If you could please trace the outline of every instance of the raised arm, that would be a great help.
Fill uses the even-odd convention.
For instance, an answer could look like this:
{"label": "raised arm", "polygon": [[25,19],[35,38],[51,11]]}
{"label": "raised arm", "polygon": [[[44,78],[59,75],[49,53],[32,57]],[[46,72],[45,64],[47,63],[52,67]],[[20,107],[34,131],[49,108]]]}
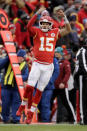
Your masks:
{"label": "raised arm", "polygon": [[41,14],[42,11],[46,9],[43,7],[41,7],[36,13],[29,21],[27,26],[28,30],[33,37],[36,33],[36,27],[33,27],[34,24],[36,20],[38,15]]}
{"label": "raised arm", "polygon": [[29,28],[34,25],[34,24],[36,20],[38,15],[42,13],[41,12],[45,10],[44,6],[43,8],[42,6],[36,13],[30,20],[28,23],[27,27]]}
{"label": "raised arm", "polygon": [[64,19],[65,23],[65,28],[61,29],[60,32],[61,37],[65,36],[66,35],[72,31],[70,24],[68,20],[63,11],[61,11],[60,14]]}

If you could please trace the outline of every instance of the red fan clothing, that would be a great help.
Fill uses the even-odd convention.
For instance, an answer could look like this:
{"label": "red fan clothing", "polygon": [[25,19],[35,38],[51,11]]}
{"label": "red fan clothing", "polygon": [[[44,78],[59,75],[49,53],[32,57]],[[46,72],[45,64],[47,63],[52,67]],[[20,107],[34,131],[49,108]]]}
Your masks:
{"label": "red fan clothing", "polygon": [[[33,11],[34,11],[36,7],[31,3],[29,2],[27,2],[24,0],[25,4],[26,5],[22,8],[21,9],[27,13],[29,14]],[[14,18],[18,17],[17,16],[17,14],[19,7],[17,5],[15,0],[13,0],[11,6],[13,14],[14,14]]]}
{"label": "red fan clothing", "polygon": [[18,8],[16,4],[16,2],[17,1],[13,0],[11,5],[12,11],[14,15],[14,18],[18,17],[17,16]]}
{"label": "red fan clothing", "polygon": [[35,61],[39,61],[37,62],[48,64],[53,63],[54,52],[57,39],[57,34],[60,38],[60,33],[58,28],[52,29],[47,32],[42,32],[41,29],[40,29],[36,27],[32,27],[32,26],[34,23],[37,17],[37,15],[33,16],[31,20],[30,20],[28,24],[28,28],[30,33],[31,34],[35,37],[33,37],[34,45],[34,51]]}
{"label": "red fan clothing", "polygon": [[40,5],[41,6],[45,6],[47,9],[49,5],[48,2],[49,1],[43,0],[30,0],[29,2],[36,7],[36,6]]}
{"label": "red fan clothing", "polygon": [[56,81],[55,82],[55,88],[59,89],[57,88],[59,88],[59,84],[62,83],[64,83],[66,89],[68,87],[67,83],[69,79],[71,72],[70,62],[67,60],[62,60],[59,62],[60,68],[60,73]]}
{"label": "red fan clothing", "polygon": [[78,13],[78,21],[83,24],[83,20],[86,19],[87,19],[87,12],[82,8]]}
{"label": "red fan clothing", "polygon": [[33,11],[35,11],[36,7],[31,3],[25,0],[24,0],[25,2],[25,7],[21,9],[23,10],[28,14],[30,15],[32,12]]}
{"label": "red fan clothing", "polygon": [[26,45],[28,47],[30,47],[30,41],[29,32],[28,32],[26,27],[21,19],[19,19],[16,24],[15,27],[16,25],[16,34],[15,32],[17,42],[19,47],[20,48],[21,48]]}
{"label": "red fan clothing", "polygon": [[78,22],[76,22],[75,26],[77,29],[78,36],[80,37],[80,36],[84,29],[83,25]]}
{"label": "red fan clothing", "polygon": [[53,28],[61,28],[65,26],[64,19],[61,20],[61,22],[55,21],[57,20],[52,19],[53,24]]}
{"label": "red fan clothing", "polygon": [[29,4],[30,3],[35,6],[37,6],[39,4],[39,0],[29,0]]}

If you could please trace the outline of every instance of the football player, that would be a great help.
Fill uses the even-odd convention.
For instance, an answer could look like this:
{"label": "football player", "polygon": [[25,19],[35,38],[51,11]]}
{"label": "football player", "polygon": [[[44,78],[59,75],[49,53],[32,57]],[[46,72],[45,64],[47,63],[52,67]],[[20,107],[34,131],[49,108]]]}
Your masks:
{"label": "football player", "polygon": [[[37,106],[40,101],[42,93],[44,89],[47,85],[52,75],[54,68],[53,62],[54,54],[54,53],[56,42],[58,38],[63,36],[71,32],[71,28],[69,23],[63,11],[60,12],[60,14],[63,18],[64,16],[65,24],[65,29],[62,29],[60,30],[57,28],[52,29],[52,20],[50,16],[44,16],[40,18],[39,23],[39,28],[32,25],[34,24],[36,20],[38,15],[41,14],[42,11],[45,10],[42,6],[37,12],[31,19],[28,24],[28,29],[30,33],[33,37],[34,49],[33,47],[34,55],[34,62],[33,62],[31,70],[29,75],[28,82],[27,86],[26,86],[24,94],[24,98],[21,105],[18,110],[17,113],[17,115],[21,115],[22,111],[25,109],[26,101],[29,95],[29,93],[32,100],[32,102],[29,111],[27,113],[27,117],[26,122],[27,124],[31,123],[32,118]],[[37,89],[35,94],[33,97],[34,86],[35,88],[36,82],[37,84]]]}

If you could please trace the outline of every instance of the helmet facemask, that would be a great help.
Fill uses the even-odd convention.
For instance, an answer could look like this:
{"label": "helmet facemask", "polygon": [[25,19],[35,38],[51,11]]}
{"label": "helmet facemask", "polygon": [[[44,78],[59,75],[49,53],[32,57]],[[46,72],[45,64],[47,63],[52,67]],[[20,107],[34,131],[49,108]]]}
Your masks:
{"label": "helmet facemask", "polygon": [[52,22],[46,19],[41,20],[39,22],[39,26],[40,28],[43,32],[47,32],[52,29]]}

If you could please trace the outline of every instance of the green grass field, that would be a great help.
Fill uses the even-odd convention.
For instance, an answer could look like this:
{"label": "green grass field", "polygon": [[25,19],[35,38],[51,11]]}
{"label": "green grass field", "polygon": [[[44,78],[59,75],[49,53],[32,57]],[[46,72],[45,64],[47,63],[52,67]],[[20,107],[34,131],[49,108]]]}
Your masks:
{"label": "green grass field", "polygon": [[3,124],[0,124],[0,131],[87,131],[87,126],[75,125],[66,124],[62,124],[48,125],[50,124],[46,125],[41,124],[27,125],[19,125],[7,124],[9,125],[5,124],[7,125]]}

